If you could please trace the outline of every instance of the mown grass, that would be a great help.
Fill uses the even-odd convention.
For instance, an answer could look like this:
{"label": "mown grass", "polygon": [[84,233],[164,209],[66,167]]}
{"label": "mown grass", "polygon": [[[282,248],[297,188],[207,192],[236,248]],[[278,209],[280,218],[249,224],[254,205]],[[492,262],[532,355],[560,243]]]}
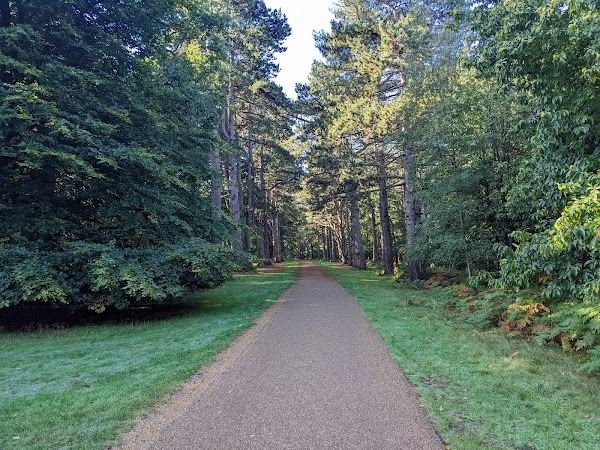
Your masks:
{"label": "mown grass", "polygon": [[129,428],[133,419],[150,408],[202,366],[211,362],[214,355],[225,349],[234,338],[251,326],[262,310],[279,297],[295,280],[295,270],[290,268],[281,272],[260,271],[256,274],[239,275],[218,289],[204,292],[194,298],[184,314],[170,319],[129,325],[98,325],[51,331],[0,334],[0,449],[41,449],[56,448],[67,449],[102,448],[119,442],[117,431]]}
{"label": "mown grass", "polygon": [[377,277],[372,273],[323,263],[324,268],[332,275],[354,296],[384,339],[399,365],[416,388],[439,431],[452,449],[510,448],[515,449],[600,449],[600,377],[576,371],[580,364],[578,356],[565,353],[557,347],[540,346],[528,340],[495,330],[487,331],[476,330],[462,322],[460,317],[439,306],[440,299],[449,293],[442,289],[426,290],[408,284],[395,283],[388,277]]}

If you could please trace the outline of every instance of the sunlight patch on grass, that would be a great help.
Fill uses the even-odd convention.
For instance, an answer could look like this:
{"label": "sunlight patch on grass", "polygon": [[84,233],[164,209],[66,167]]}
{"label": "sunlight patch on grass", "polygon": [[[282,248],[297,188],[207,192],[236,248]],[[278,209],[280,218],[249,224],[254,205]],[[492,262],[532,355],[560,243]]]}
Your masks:
{"label": "sunlight patch on grass", "polygon": [[527,360],[523,358],[516,358],[512,357],[507,357],[503,358],[501,363],[496,365],[495,369],[498,371],[514,371],[518,369],[525,368],[531,368],[531,361]]}

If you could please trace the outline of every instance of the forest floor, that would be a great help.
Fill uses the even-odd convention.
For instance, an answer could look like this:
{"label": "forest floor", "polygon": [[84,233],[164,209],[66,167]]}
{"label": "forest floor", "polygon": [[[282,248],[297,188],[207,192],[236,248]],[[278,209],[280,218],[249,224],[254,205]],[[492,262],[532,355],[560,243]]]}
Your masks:
{"label": "forest floor", "polygon": [[303,262],[298,270],[298,281],[278,302],[263,315],[256,326],[234,343],[215,363],[192,379],[167,403],[125,435],[124,447],[133,449],[242,448],[376,448],[441,449],[443,445],[413,388],[398,367],[384,343],[356,301],[334,279],[313,263]]}

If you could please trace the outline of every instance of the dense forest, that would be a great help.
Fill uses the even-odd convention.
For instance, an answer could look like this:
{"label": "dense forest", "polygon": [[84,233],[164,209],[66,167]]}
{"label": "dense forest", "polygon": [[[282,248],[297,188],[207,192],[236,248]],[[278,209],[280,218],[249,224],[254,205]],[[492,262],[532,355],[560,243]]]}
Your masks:
{"label": "dense forest", "polygon": [[290,32],[285,15],[257,0],[43,0],[0,1],[0,308],[27,302],[79,305],[102,312],[106,307],[169,301],[221,284],[234,271],[289,258],[334,259],[361,269],[373,264],[384,274],[420,280],[424,270],[443,267],[462,271],[472,283],[513,294],[522,309],[547,311],[540,331],[548,340],[560,336],[563,346],[590,352],[600,366],[600,10],[596,0],[508,0],[504,2],[376,0],[338,0],[330,30],[314,34],[323,59],[314,63],[307,85],[297,85],[298,101],[291,101],[272,80],[278,71],[275,59]]}

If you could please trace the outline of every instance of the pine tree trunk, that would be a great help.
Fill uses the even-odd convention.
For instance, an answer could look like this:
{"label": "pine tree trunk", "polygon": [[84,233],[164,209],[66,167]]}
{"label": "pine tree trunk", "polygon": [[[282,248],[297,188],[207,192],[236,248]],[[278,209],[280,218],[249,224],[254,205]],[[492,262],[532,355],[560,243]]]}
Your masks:
{"label": "pine tree trunk", "polygon": [[250,252],[250,230],[254,229],[255,226],[254,221],[253,198],[253,153],[254,147],[252,126],[250,124],[248,132],[248,152],[247,175],[247,184],[246,188],[247,198],[246,224],[249,230],[244,233],[244,250]]}
{"label": "pine tree trunk", "polygon": [[318,236],[316,246],[317,244],[317,255],[320,261],[324,259],[324,253],[322,248],[320,236],[319,238]]}
{"label": "pine tree trunk", "polygon": [[[218,148],[211,146],[210,162],[209,163],[213,173],[211,181],[210,199],[211,207],[211,218],[216,222],[221,220],[220,214],[221,210],[221,190],[222,180],[220,175],[221,169],[220,153]],[[219,245],[221,242],[217,236],[213,236],[212,242]]]}
{"label": "pine tree trunk", "polygon": [[264,259],[266,264],[270,264],[270,258],[268,220],[268,203],[264,167],[265,163],[264,158],[264,150],[261,145],[259,155],[260,164],[259,177],[260,196],[262,200],[262,210],[259,221],[259,230],[257,242],[257,245],[259,257]]}
{"label": "pine tree trunk", "polygon": [[351,217],[352,229],[353,251],[352,266],[361,269],[366,269],[366,265],[362,235],[360,220],[360,213],[358,201],[358,196],[355,190],[351,195]]}
{"label": "pine tree trunk", "polygon": [[[229,181],[228,192],[228,205],[230,217],[234,223],[234,226],[242,223],[242,213],[240,203],[240,166],[239,158],[230,152],[227,156],[227,163],[225,170],[226,179]],[[229,82],[229,87],[227,99],[227,107],[223,114],[222,127],[223,137],[233,146],[236,140],[235,121],[235,115],[234,111],[235,101],[235,96],[233,80],[230,73]],[[242,236],[240,231],[236,227],[232,232],[232,249],[242,251]],[[232,64],[233,58],[231,51],[230,58],[230,64]],[[230,49],[233,43],[230,38]]]}
{"label": "pine tree trunk", "polygon": [[[417,227],[419,223],[421,213],[420,206],[415,194],[414,189],[415,172],[414,169],[414,147],[409,147],[405,150],[404,161],[404,174],[405,179],[404,188],[404,203],[406,227],[406,246],[409,247],[414,241],[417,235]],[[422,262],[407,258],[407,272],[408,278],[412,281],[416,281],[420,279],[421,263]]]}
{"label": "pine tree trunk", "polygon": [[381,238],[382,258],[384,265],[385,276],[393,273],[393,253],[388,201],[387,186],[384,155],[383,150],[379,148],[378,155],[378,176],[379,198],[379,211]]}
{"label": "pine tree trunk", "polygon": [[273,258],[275,263],[279,263],[283,261],[281,249],[280,223],[279,212],[275,211],[273,219]]}
{"label": "pine tree trunk", "polygon": [[264,259],[265,257],[263,239],[263,223],[262,212],[258,214],[256,225],[256,230],[257,236],[256,240],[257,254],[259,258]]}
{"label": "pine tree trunk", "polygon": [[375,209],[373,203],[369,201],[371,221],[372,237],[372,260],[373,264],[377,263],[378,259],[378,254],[377,247],[378,249],[377,230],[376,224]]}
{"label": "pine tree trunk", "polygon": [[[229,154],[229,202],[230,216],[234,224],[242,224],[242,212],[240,206],[239,166],[239,159],[234,155]],[[235,250],[242,250],[242,233],[237,228],[232,231],[232,248]]]}
{"label": "pine tree trunk", "polygon": [[332,261],[335,261],[339,258],[337,258],[335,242],[334,237],[334,231],[332,228],[328,228],[328,243],[330,250],[330,257]]}
{"label": "pine tree trunk", "polygon": [[[345,207],[344,214],[346,226],[346,232],[347,240],[346,244],[347,248],[347,264],[353,266],[353,240],[352,233],[351,222],[349,218],[349,213]],[[345,205],[346,207],[348,202],[347,201]]]}
{"label": "pine tree trunk", "polygon": [[263,242],[263,252],[266,264],[269,265],[271,264],[271,257],[270,232],[269,232],[272,225],[272,221],[270,220],[268,204],[267,203],[268,199],[266,199],[263,215],[263,228],[262,226],[263,234],[262,240]]}
{"label": "pine tree trunk", "polygon": [[346,241],[345,224],[344,218],[342,210],[342,205],[338,201],[338,211],[337,215],[339,231],[337,240],[338,250],[341,260],[343,264],[347,264],[348,262]]}

